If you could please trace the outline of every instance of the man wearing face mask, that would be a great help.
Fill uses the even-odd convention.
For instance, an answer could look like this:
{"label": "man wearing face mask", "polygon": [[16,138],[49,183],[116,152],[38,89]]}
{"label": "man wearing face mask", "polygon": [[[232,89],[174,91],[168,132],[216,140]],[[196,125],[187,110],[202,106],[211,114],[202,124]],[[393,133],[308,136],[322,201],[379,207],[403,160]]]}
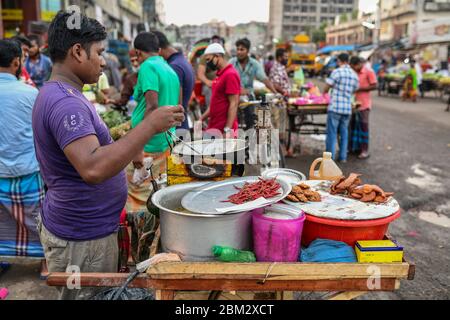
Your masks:
{"label": "man wearing face mask", "polygon": [[121,91],[121,95],[120,99],[116,100],[107,100],[106,103],[107,104],[111,103],[120,108],[126,106],[130,99],[133,95],[135,86],[136,86],[138,78],[139,67],[139,63],[138,58],[134,49],[132,49],[129,53],[131,63],[132,67],[132,73],[131,73],[124,77],[123,83],[123,87]]}
{"label": "man wearing face mask", "polygon": [[37,89],[18,80],[22,70],[22,54],[20,43],[12,40],[0,40],[0,97],[2,113],[0,120],[0,236],[0,256],[24,256],[43,257],[43,253],[36,227],[36,217],[40,211],[44,193],[43,183],[40,176],[38,163],[36,159],[32,129],[32,111],[38,93]]}
{"label": "man wearing face mask", "polygon": [[201,118],[202,122],[209,118],[208,130],[218,130],[228,136],[237,131],[238,127],[237,114],[241,89],[240,77],[237,71],[225,60],[225,49],[219,44],[215,43],[208,46],[205,52],[205,57],[207,65],[211,70],[217,70],[217,77],[212,84],[212,90],[211,103],[207,110]]}

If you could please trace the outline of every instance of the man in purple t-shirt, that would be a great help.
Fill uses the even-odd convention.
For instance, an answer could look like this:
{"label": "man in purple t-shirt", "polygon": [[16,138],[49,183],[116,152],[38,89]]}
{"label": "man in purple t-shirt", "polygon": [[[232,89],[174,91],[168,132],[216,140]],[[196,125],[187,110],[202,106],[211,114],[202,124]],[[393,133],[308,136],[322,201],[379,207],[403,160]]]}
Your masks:
{"label": "man in purple t-shirt", "polygon": [[[142,150],[144,146],[155,134],[166,131],[185,120],[182,107],[162,107],[146,116],[140,125],[119,141],[114,144],[107,128],[96,112],[95,108],[81,93],[83,85],[97,82],[106,63],[101,54],[104,50],[103,40],[107,37],[104,27],[97,21],[80,14],[81,29],[69,28],[71,21],[71,14],[60,11],[51,24],[49,30],[49,50],[54,66],[51,78],[42,88],[36,101],[33,113],[33,126],[36,154],[44,181],[48,189],[44,202],[39,225],[40,236],[48,266],[50,272],[117,272],[118,262],[118,249],[117,234],[121,212],[125,206],[127,195],[127,184],[124,169]],[[96,292],[91,289],[72,289],[64,287],[61,291],[60,299],[80,299],[89,298]]]}

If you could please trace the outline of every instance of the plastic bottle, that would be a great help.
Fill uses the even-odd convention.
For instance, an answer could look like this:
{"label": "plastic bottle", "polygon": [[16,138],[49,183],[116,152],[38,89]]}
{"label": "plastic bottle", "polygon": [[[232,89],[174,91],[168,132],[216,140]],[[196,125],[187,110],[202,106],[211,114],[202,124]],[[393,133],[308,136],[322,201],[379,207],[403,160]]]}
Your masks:
{"label": "plastic bottle", "polygon": [[219,260],[223,262],[241,262],[245,263],[256,262],[256,258],[253,252],[245,251],[238,250],[230,247],[214,246],[213,249],[214,256],[218,258],[218,260]]}
{"label": "plastic bottle", "polygon": [[[337,165],[332,159],[332,154],[328,152],[323,153],[323,158],[319,158],[314,161],[311,166],[310,171],[310,180],[330,180],[332,181],[337,180],[343,176],[343,172],[341,170]],[[320,166],[318,171],[316,171],[316,167],[320,162]]]}
{"label": "plastic bottle", "polygon": [[133,112],[137,105],[137,102],[135,101],[133,96],[131,96],[129,102],[128,101],[127,106],[128,114],[131,116]]}

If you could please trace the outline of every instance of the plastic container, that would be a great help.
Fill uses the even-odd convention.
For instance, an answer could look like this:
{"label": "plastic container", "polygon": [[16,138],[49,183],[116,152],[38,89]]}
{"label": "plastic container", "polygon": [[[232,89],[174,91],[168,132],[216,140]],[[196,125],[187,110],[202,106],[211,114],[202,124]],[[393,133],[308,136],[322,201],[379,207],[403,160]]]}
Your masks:
{"label": "plastic container", "polygon": [[300,253],[301,247],[301,239],[304,222],[306,217],[303,211],[294,207],[288,205],[276,204],[262,210],[254,211],[252,216],[253,224],[254,251],[256,255],[257,261],[264,262],[296,262]]}
{"label": "plastic container", "polygon": [[315,217],[307,214],[302,237],[302,244],[307,247],[310,243],[319,238],[345,242],[350,246],[354,247],[357,241],[368,240],[383,240],[389,228],[389,224],[400,217],[400,211],[386,218],[371,220],[356,221],[344,220],[338,220]]}
{"label": "plastic container", "polygon": [[238,262],[247,263],[256,262],[256,260],[255,256],[253,252],[238,250],[234,248],[228,247],[218,246],[214,246],[213,249],[213,253],[216,258],[220,261],[225,262]]}
{"label": "plastic container", "polygon": [[[343,172],[341,170],[333,160],[332,158],[332,154],[328,152],[324,152],[323,157],[315,160],[312,164],[310,170],[310,180],[330,180],[332,181],[337,180],[343,176]],[[316,171],[316,167],[320,164],[319,171]]]}

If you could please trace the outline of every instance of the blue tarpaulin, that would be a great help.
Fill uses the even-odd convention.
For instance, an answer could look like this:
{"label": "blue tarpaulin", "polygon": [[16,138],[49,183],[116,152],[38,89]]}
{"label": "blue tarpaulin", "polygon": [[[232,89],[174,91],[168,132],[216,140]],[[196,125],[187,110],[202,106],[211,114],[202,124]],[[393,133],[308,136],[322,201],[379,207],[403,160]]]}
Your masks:
{"label": "blue tarpaulin", "polygon": [[318,54],[325,54],[336,51],[351,51],[355,50],[355,45],[337,45],[333,46],[327,46],[323,48],[318,51]]}

